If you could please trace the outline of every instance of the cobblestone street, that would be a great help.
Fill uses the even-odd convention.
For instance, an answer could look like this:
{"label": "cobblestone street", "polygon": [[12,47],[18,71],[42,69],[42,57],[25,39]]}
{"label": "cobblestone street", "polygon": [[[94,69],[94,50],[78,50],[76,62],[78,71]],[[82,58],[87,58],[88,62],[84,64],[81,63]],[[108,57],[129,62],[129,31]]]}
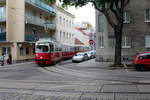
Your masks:
{"label": "cobblestone street", "polygon": [[[79,97],[75,96],[74,97],[72,96],[67,96],[59,95],[55,96],[57,95],[51,96],[41,95],[35,95],[20,93],[0,93],[0,100],[150,100],[149,98],[150,98],[149,94],[121,94],[117,93],[119,94],[107,93],[108,94],[104,93],[84,93],[80,94],[80,96]],[[59,93],[49,92],[49,95],[52,94],[61,94],[63,93]],[[70,93],[65,93],[68,94]],[[76,92],[75,94],[77,94]]]}

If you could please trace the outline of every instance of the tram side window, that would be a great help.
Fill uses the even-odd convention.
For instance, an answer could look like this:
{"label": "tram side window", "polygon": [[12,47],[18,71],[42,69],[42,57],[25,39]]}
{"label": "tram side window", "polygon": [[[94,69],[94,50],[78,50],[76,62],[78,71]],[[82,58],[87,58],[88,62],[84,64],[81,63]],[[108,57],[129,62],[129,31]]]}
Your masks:
{"label": "tram side window", "polygon": [[59,52],[61,50],[57,47],[56,46],[55,51]]}
{"label": "tram side window", "polygon": [[50,46],[50,52],[54,52],[54,47],[51,43]]}
{"label": "tram side window", "polygon": [[60,46],[59,51],[62,51],[62,48]]}

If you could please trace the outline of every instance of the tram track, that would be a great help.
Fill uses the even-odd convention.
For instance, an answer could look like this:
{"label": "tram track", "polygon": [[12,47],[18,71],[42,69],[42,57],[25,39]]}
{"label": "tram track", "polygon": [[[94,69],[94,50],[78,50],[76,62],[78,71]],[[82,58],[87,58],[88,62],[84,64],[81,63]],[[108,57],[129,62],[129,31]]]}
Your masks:
{"label": "tram track", "polygon": [[[42,68],[45,70],[51,74],[51,73],[55,73],[57,75],[68,77],[68,76],[71,77],[76,77],[74,78],[78,77],[78,78],[93,79],[97,80],[110,81],[121,82],[130,83],[135,84],[133,83],[140,84],[144,84],[146,83],[140,82],[138,81],[143,80],[144,76],[142,77],[143,76],[138,76],[130,75],[132,76],[126,75],[113,74],[101,73],[94,73],[92,74],[91,72],[87,72],[76,70],[71,69],[67,68],[65,68],[62,66],[54,66],[56,67],[52,67]],[[147,77],[147,79],[150,79],[150,77]],[[91,73],[91,77],[90,75]],[[148,84],[147,82],[146,84]]]}

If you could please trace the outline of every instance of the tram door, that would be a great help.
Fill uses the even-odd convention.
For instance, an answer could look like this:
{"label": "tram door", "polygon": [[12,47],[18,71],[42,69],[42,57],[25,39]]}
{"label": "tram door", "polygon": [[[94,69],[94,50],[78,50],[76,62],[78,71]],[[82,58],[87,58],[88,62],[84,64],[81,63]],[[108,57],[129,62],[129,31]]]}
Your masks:
{"label": "tram door", "polygon": [[54,46],[51,42],[49,45],[50,51],[50,58],[53,62],[55,59],[54,50]]}
{"label": "tram door", "polygon": [[54,51],[55,61],[58,61],[60,58],[60,53],[59,49],[55,44],[54,46]]}

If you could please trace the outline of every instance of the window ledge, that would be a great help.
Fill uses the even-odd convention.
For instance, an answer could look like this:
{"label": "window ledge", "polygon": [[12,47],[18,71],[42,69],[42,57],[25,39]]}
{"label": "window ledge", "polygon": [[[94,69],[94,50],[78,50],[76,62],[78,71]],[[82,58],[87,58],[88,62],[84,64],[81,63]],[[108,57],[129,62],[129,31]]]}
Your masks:
{"label": "window ledge", "polygon": [[150,46],[145,46],[145,48],[150,48]]}
{"label": "window ledge", "polygon": [[131,23],[129,22],[131,21],[125,21],[122,23],[127,24]]}
{"label": "window ledge", "polygon": [[150,20],[145,20],[146,23],[150,23]]}
{"label": "window ledge", "polygon": [[122,46],[122,48],[128,49],[132,47],[130,46]]}

